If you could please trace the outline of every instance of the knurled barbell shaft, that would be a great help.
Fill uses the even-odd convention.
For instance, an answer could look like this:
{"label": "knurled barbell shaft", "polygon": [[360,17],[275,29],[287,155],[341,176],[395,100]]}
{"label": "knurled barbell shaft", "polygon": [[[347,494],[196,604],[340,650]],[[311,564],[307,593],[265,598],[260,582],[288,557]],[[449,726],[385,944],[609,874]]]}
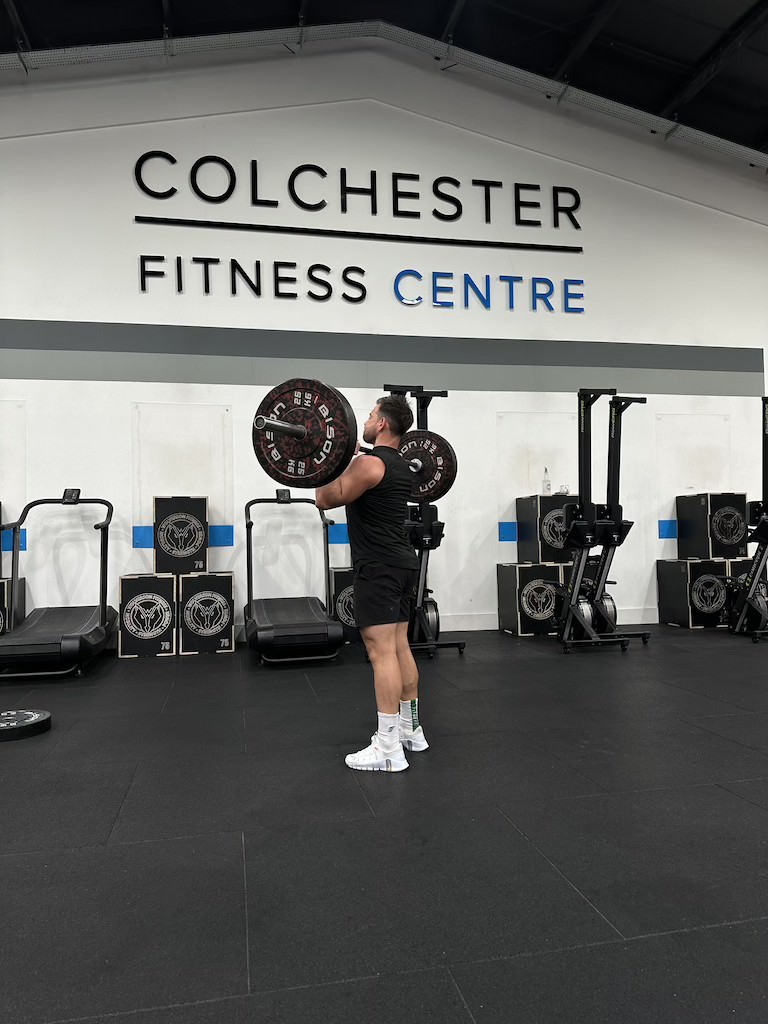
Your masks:
{"label": "knurled barbell shaft", "polygon": [[[406,460],[412,472],[417,473],[423,468],[423,461],[417,458],[412,458],[414,459]],[[369,447],[359,446],[359,454],[367,455],[372,453],[373,448]]]}
{"label": "knurled barbell shaft", "polygon": [[[303,440],[307,434],[306,428],[300,425],[291,424],[285,421],[275,420],[259,414],[254,421],[254,428]],[[422,461],[416,457],[408,461],[410,470],[415,473],[419,472],[423,467]],[[373,449],[359,448],[360,454],[369,454]]]}
{"label": "knurled barbell shaft", "polygon": [[307,435],[307,431],[306,427],[279,420],[274,420],[268,417],[261,415],[255,416],[254,425],[256,429],[283,435],[301,440],[305,439]]}
{"label": "knurled barbell shaft", "polygon": [[[307,434],[306,428],[300,425],[291,424],[285,421],[276,420],[260,415],[255,417],[254,426],[258,429],[303,440]],[[423,466],[423,462],[417,458],[408,460],[411,472],[419,472]],[[361,448],[360,453],[369,454],[372,449]]]}
{"label": "knurled barbell shaft", "polygon": [[[252,441],[257,460],[268,476],[285,486],[318,487],[334,481],[350,464],[357,450],[357,425],[353,410],[342,393],[318,380],[296,377],[275,386],[262,400],[255,414],[252,427]],[[446,439],[427,430],[416,429],[404,434],[396,450],[409,465],[411,480],[410,500],[421,504],[439,499],[449,490],[456,478],[457,462],[455,453]]]}

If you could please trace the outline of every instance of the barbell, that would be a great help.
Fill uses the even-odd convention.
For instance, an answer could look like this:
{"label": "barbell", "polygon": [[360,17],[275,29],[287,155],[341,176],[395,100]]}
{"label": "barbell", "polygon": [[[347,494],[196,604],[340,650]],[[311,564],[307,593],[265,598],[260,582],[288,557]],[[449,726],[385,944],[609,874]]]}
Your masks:
{"label": "barbell", "polygon": [[[253,420],[252,437],[254,450],[259,463],[268,475],[283,485],[308,488],[319,487],[334,480],[347,468],[357,449],[357,422],[352,407],[342,393],[329,385],[313,379],[293,378],[273,388],[260,403]],[[411,501],[420,502],[437,500],[449,491],[456,477],[457,462],[454,450],[445,438],[429,430],[411,430],[402,437],[398,452],[409,462],[412,475]]]}

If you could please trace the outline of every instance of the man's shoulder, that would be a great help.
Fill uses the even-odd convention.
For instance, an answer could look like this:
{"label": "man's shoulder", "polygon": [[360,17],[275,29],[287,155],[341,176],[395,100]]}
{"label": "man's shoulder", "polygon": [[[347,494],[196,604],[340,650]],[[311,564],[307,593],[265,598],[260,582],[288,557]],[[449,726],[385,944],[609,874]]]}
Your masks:
{"label": "man's shoulder", "polygon": [[377,453],[374,451],[360,455],[352,460],[350,469],[358,479],[363,480],[367,483],[369,487],[381,481],[384,475],[386,467],[383,459],[374,457]]}

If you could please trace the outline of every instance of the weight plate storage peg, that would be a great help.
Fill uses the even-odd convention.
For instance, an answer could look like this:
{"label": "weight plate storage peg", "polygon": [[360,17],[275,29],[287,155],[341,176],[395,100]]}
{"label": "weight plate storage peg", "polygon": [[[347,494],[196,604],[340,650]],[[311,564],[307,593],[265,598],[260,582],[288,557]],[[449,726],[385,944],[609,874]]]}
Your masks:
{"label": "weight plate storage peg", "polygon": [[457,460],[454,450],[448,441],[440,435],[428,430],[412,430],[403,435],[399,449],[400,455],[412,464],[413,477],[412,481],[411,500],[415,502],[435,501],[445,495],[454,483],[457,472]]}
{"label": "weight plate storage peg", "polygon": [[293,378],[273,388],[260,403],[253,421],[252,437],[254,450],[259,463],[268,475],[279,483],[292,487],[314,488],[329,483],[341,474],[354,456],[357,437],[357,425],[353,410],[346,398],[333,387],[313,379]]}
{"label": "weight plate storage peg", "polygon": [[47,731],[51,726],[51,716],[48,711],[40,710],[9,710],[0,712],[0,741],[9,741],[23,738]]}

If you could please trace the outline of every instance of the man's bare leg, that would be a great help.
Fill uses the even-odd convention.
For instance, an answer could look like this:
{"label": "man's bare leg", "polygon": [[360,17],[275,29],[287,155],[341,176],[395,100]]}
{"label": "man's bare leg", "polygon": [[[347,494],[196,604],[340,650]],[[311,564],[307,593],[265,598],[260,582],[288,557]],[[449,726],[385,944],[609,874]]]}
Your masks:
{"label": "man's bare leg", "polygon": [[400,715],[399,730],[401,742],[406,750],[413,751],[427,750],[429,746],[419,720],[419,706],[418,695],[419,673],[408,639],[408,622],[397,623],[396,638],[396,650],[402,682],[402,689],[399,706]]}
{"label": "man's bare leg", "polygon": [[402,687],[399,701],[410,701],[418,698],[418,691],[419,675],[417,666],[408,641],[408,622],[399,622],[396,627],[396,651],[402,682]]}
{"label": "man's bare leg", "polygon": [[362,627],[360,631],[374,672],[374,685],[378,715],[378,727],[369,747],[345,758],[348,767],[360,770],[387,771],[402,771],[408,767],[399,735],[399,720],[400,698],[403,691],[403,682],[397,650],[396,623]]}
{"label": "man's bare leg", "polygon": [[398,714],[403,685],[396,634],[397,624],[393,623],[363,627],[360,630],[374,674],[374,686],[378,712],[385,714]]}

